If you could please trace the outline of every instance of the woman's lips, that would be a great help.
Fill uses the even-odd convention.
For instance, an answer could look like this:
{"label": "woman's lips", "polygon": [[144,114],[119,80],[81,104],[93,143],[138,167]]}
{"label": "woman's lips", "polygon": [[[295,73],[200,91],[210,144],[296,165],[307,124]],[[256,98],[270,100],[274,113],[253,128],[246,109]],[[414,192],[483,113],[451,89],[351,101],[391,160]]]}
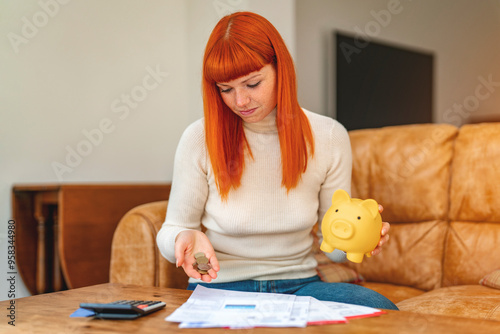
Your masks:
{"label": "woman's lips", "polygon": [[245,116],[248,115],[252,114],[257,108],[252,108],[254,109],[242,110],[244,111],[239,111],[240,114]]}

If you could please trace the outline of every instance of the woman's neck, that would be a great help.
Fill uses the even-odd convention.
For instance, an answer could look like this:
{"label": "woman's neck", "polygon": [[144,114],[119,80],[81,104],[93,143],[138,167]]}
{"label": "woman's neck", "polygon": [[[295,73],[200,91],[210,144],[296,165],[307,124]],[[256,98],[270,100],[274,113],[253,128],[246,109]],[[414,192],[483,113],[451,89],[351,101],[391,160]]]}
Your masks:
{"label": "woman's neck", "polygon": [[277,132],[276,121],[276,117],[277,111],[275,107],[265,118],[258,122],[252,123],[247,122],[243,121],[243,126],[247,129],[254,132],[261,133],[270,133]]}

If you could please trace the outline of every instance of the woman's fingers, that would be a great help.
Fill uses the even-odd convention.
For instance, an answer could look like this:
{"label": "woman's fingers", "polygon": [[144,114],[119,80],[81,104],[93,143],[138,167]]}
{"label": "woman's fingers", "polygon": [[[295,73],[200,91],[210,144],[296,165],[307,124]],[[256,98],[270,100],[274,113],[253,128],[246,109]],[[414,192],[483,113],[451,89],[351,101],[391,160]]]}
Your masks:
{"label": "woman's fingers", "polygon": [[389,239],[389,235],[390,225],[388,222],[383,222],[382,225],[381,232],[381,236],[376,248],[371,252],[372,257],[373,256],[379,254],[382,250],[381,246],[382,247]]}
{"label": "woman's fingers", "polygon": [[[207,282],[209,282],[213,279],[217,278],[217,271],[219,271],[219,264],[212,246],[205,234],[199,231],[191,230],[187,230],[179,233],[176,239],[175,246],[175,254],[177,267],[181,266],[184,270],[187,276]],[[205,275],[198,272],[194,265],[196,262],[194,255],[199,252],[204,253],[212,267]]]}

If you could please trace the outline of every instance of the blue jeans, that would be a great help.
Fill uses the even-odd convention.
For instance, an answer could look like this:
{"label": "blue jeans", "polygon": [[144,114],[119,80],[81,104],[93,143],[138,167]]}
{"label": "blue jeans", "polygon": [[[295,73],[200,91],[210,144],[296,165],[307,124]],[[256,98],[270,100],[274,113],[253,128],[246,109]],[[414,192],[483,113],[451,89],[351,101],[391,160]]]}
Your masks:
{"label": "blue jeans", "polygon": [[331,283],[323,282],[318,276],[302,279],[274,280],[264,281],[247,280],[234,282],[220,283],[190,283],[186,289],[193,291],[198,284],[210,288],[251,292],[261,292],[291,294],[299,296],[310,296],[319,300],[339,302],[366,306],[381,309],[385,309],[398,310],[395,304],[385,297],[374,291],[358,285],[347,283]]}

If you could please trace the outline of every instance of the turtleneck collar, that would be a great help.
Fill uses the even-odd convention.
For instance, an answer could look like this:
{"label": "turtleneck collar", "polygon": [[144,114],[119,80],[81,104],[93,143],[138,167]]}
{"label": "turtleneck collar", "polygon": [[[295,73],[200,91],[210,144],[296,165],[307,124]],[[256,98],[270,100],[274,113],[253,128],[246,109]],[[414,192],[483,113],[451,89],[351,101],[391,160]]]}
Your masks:
{"label": "turtleneck collar", "polygon": [[250,123],[243,121],[243,126],[247,129],[254,132],[261,133],[270,133],[277,132],[276,119],[277,110],[275,107],[265,118],[258,122],[254,123]]}

